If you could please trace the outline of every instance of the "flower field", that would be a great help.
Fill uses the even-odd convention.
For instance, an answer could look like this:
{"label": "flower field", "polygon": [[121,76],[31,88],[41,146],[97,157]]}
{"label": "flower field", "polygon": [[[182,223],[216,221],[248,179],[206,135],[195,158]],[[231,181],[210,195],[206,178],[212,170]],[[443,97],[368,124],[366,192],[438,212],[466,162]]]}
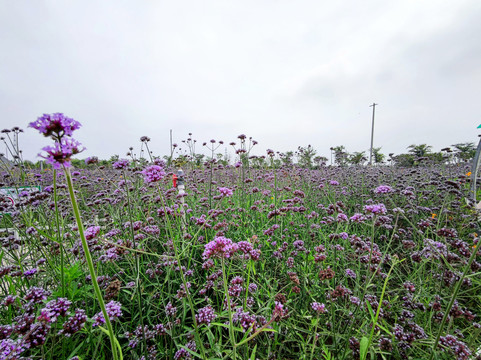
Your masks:
{"label": "flower field", "polygon": [[446,166],[403,168],[386,166],[370,167],[323,167],[313,170],[296,167],[253,167],[242,161],[233,167],[210,161],[200,168],[185,164],[185,195],[172,186],[172,175],[178,170],[157,159],[147,162],[120,160],[109,166],[98,166],[93,159],[86,169],[68,168],[70,157],[82,149],[70,136],[76,125],[61,128],[33,126],[45,135],[54,137],[55,145],[45,150],[54,167],[44,170],[12,169],[1,174],[1,188],[39,185],[41,190],[21,193],[14,206],[6,200],[1,203],[2,244],[0,278],[0,359],[387,359],[474,359],[481,344],[479,317],[481,310],[481,253],[477,253],[479,226],[478,215],[467,201],[469,186],[466,166]]}

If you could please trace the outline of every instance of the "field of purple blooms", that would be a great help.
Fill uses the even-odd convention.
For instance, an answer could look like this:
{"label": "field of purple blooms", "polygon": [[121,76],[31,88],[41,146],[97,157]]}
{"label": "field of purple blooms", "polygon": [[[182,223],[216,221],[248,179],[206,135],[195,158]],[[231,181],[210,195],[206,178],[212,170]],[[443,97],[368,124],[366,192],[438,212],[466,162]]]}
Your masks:
{"label": "field of purple blooms", "polygon": [[477,250],[479,227],[478,213],[466,201],[469,189],[466,165],[404,168],[384,166],[370,167],[325,167],[313,170],[291,166],[254,168],[242,161],[233,167],[210,161],[200,168],[185,165],[185,195],[172,186],[172,175],[176,170],[157,159],[147,162],[120,160],[109,166],[100,166],[91,158],[87,169],[68,168],[69,159],[81,145],[69,138],[76,127],[49,119],[51,128],[36,126],[42,134],[54,137],[55,145],[45,150],[55,168],[43,170],[12,169],[1,174],[0,187],[40,185],[41,191],[21,193],[14,206],[5,200],[0,205],[1,227],[11,232],[2,238],[0,277],[0,359],[409,359],[476,359],[481,340],[480,254]]}

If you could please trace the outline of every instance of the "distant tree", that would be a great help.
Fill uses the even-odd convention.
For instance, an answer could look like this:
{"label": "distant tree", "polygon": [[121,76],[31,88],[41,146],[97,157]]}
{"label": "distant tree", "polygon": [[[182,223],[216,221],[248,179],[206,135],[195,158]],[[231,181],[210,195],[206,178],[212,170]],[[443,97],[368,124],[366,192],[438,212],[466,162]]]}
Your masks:
{"label": "distant tree", "polygon": [[424,160],[429,164],[443,164],[446,160],[446,159],[442,152],[437,152],[433,153],[430,153],[421,158],[424,162]]}
{"label": "distant tree", "polygon": [[79,169],[86,168],[85,160],[75,159],[71,159],[71,163],[72,167]]}
{"label": "distant tree", "polygon": [[409,152],[410,153],[416,157],[422,157],[430,153],[431,153],[431,148],[433,147],[426,144],[414,145],[415,144],[408,146]]}
{"label": "distant tree", "polygon": [[280,159],[282,163],[283,166],[285,166],[289,167],[293,165],[293,161],[294,153],[293,151],[288,151],[284,153],[281,153],[280,155]]}
{"label": "distant tree", "polygon": [[316,167],[320,167],[325,166],[328,161],[328,158],[323,156],[317,156],[313,159],[316,166]]}
{"label": "distant tree", "polygon": [[456,150],[456,152],[455,156],[461,161],[465,161],[464,162],[468,161],[474,157],[476,153],[476,148],[475,144],[471,142],[472,143],[460,143],[452,145]]}
{"label": "distant tree", "polygon": [[349,156],[348,152],[345,151],[345,146],[342,145],[331,148],[333,149],[331,150],[334,151],[335,157],[335,163],[339,165],[340,166],[346,166],[348,162],[349,158]]}
{"label": "distant tree", "polygon": [[355,152],[351,154],[350,153],[349,160],[347,161],[353,165],[363,165],[367,160],[367,158],[365,154],[365,151],[361,152]]}
{"label": "distant tree", "polygon": [[252,167],[259,169],[260,169],[266,166],[265,156],[251,156],[250,159],[251,159]]}
{"label": "distant tree", "polygon": [[403,167],[410,167],[414,166],[415,162],[414,156],[411,154],[401,154],[397,155],[391,157],[394,162],[395,167],[396,166]]}
{"label": "distant tree", "polygon": [[202,167],[204,160],[205,155],[203,154],[194,154],[192,161],[193,161],[194,166],[198,168],[201,167]]}
{"label": "distant tree", "polygon": [[298,149],[299,165],[306,168],[312,168],[312,163],[313,159],[317,152],[314,149],[311,145],[306,146],[308,147],[298,147]]}
{"label": "distant tree", "polygon": [[378,148],[373,148],[373,153],[374,161],[376,164],[380,164],[384,163],[385,158],[385,154],[383,154],[379,151],[381,151],[381,147],[376,147]]}

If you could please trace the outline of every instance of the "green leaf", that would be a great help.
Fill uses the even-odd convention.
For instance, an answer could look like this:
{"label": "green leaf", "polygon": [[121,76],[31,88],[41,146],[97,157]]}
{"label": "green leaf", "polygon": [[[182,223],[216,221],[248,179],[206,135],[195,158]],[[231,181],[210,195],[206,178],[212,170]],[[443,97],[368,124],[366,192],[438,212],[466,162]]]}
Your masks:
{"label": "green leaf", "polygon": [[257,344],[256,344],[251,354],[250,359],[251,360],[255,360],[255,356],[257,347]]}
{"label": "green leaf", "polygon": [[361,341],[360,342],[360,358],[361,360],[365,360],[367,355],[368,347],[369,343],[369,339],[366,337],[362,337]]}
{"label": "green leaf", "polygon": [[[117,346],[119,352],[120,358],[120,360],[123,360],[123,355],[121,347],[119,341],[118,343],[118,339],[114,336],[114,341],[116,346]],[[110,338],[110,335],[108,330],[100,326],[98,328],[103,332]]]}

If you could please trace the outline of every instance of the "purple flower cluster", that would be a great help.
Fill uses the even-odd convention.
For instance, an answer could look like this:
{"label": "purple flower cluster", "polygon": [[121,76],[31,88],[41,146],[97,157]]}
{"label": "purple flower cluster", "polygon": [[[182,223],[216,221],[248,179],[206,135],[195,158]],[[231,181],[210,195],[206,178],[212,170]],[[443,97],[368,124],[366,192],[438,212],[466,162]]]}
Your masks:
{"label": "purple flower cluster", "polygon": [[457,360],[467,360],[471,358],[472,353],[466,344],[459,340],[453,335],[448,335],[444,336],[441,336],[439,340],[439,344],[449,349],[455,356]]}
{"label": "purple flower cluster", "polygon": [[79,122],[71,118],[66,117],[63,113],[55,113],[53,114],[45,114],[40,117],[38,117],[36,121],[30,123],[29,126],[37,130],[45,136],[47,137],[53,135],[60,136],[60,137],[64,135],[68,136],[72,136],[73,131],[79,129],[81,125]]}
{"label": "purple flower cluster", "polygon": [[226,187],[219,187],[218,190],[224,198],[225,197],[229,197],[233,195],[233,190],[230,189]]}
{"label": "purple flower cluster", "polygon": [[78,141],[70,138],[63,138],[59,141],[55,142],[53,146],[47,146],[41,149],[46,152],[46,156],[40,153],[39,156],[46,159],[47,163],[51,164],[54,169],[59,169],[63,167],[71,167],[71,157],[85,150]]}
{"label": "purple flower cluster", "polygon": [[383,215],[387,213],[387,210],[384,204],[381,203],[379,204],[366,205],[365,204],[364,209],[367,213],[371,213],[377,215]]}
{"label": "purple flower cluster", "polygon": [[125,159],[121,159],[117,161],[115,161],[112,165],[113,169],[124,169],[128,168],[130,163],[129,160]]}
{"label": "purple flower cluster", "polygon": [[199,309],[198,312],[195,317],[198,324],[204,324],[209,325],[217,316],[211,306],[207,306]]}
{"label": "purple flower cluster", "polygon": [[393,190],[390,186],[386,185],[380,185],[373,191],[377,194],[384,194],[391,193]]}
{"label": "purple flower cluster", "polygon": [[166,174],[162,167],[157,165],[150,165],[143,170],[142,173],[144,177],[144,182],[147,183],[157,182],[163,179]]}
{"label": "purple flower cluster", "polygon": [[44,321],[50,323],[55,322],[59,316],[66,316],[72,302],[65,298],[58,298],[55,300],[53,300],[47,303],[45,308],[41,310],[41,312],[38,318],[39,321]]}
{"label": "purple flower cluster", "polygon": [[325,309],[325,304],[316,302],[312,302],[311,305],[312,309],[318,313],[319,314],[324,313],[328,310]]}
{"label": "purple flower cluster", "polygon": [[76,309],[75,313],[66,320],[63,325],[63,329],[59,331],[59,335],[62,334],[67,337],[71,336],[82,329],[87,320],[87,317],[85,313],[85,310],[80,309]]}
{"label": "purple flower cluster", "polygon": [[54,146],[47,146],[41,149],[46,152],[46,155],[40,154],[38,155],[45,159],[48,163],[52,165],[54,169],[58,169],[71,166],[71,157],[85,150],[78,141],[71,138],[73,131],[79,128],[81,124],[75,120],[67,117],[60,113],[55,113],[51,115],[45,114],[35,121],[30,123],[29,127],[36,129],[45,136],[51,136],[55,141]]}
{"label": "purple flower cluster", "polygon": [[232,242],[232,240],[227,238],[223,236],[219,236],[207,244],[205,245],[205,249],[203,255],[204,260],[211,258],[217,257],[222,258],[228,258],[232,256],[238,249],[238,245]]}
{"label": "purple flower cluster", "polygon": [[[122,316],[121,305],[119,302],[115,301],[110,301],[110,302],[106,304],[106,310],[110,320],[113,321],[117,319],[118,317]],[[94,321],[92,325],[94,327],[99,326],[105,324],[105,319],[102,312],[99,312],[92,318]]]}

